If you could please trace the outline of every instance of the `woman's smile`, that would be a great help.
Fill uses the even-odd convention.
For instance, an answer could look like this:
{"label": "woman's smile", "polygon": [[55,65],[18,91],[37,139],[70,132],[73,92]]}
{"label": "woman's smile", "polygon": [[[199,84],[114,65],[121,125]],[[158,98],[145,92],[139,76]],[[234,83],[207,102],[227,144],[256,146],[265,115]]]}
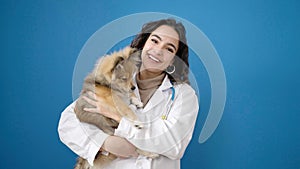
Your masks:
{"label": "woman's smile", "polygon": [[155,62],[159,63],[160,62],[161,62],[159,59],[150,54],[148,54],[148,58],[149,58]]}

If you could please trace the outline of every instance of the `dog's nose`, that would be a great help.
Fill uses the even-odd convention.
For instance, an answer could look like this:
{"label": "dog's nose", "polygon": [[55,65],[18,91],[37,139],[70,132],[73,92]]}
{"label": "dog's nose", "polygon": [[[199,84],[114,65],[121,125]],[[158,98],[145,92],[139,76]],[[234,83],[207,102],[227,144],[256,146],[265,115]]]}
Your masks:
{"label": "dog's nose", "polygon": [[135,90],[135,88],[137,87],[133,86],[132,85],[131,90]]}

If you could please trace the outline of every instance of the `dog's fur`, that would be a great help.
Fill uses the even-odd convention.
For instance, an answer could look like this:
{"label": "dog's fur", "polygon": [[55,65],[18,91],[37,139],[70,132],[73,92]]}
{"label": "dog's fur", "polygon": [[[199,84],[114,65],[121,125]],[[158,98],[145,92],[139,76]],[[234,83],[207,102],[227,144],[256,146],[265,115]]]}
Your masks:
{"label": "dog's fur", "polygon": [[[132,80],[132,78],[140,63],[140,52],[133,48],[127,47],[121,51],[112,53],[99,60],[94,69],[86,78],[84,82],[80,97],[76,100],[75,112],[78,118],[82,122],[89,123],[95,125],[109,135],[113,135],[114,129],[118,126],[117,122],[98,113],[87,112],[82,109],[85,107],[92,107],[83,98],[83,96],[88,96],[86,91],[93,91],[98,97],[98,102],[109,112],[117,113],[133,121],[137,121],[137,118],[133,111],[129,107],[130,102],[140,108],[144,105],[133,95],[134,86]],[[108,155],[108,156],[98,153],[94,163],[94,167],[90,166],[86,160],[80,157],[77,159],[77,163],[74,169],[99,169],[117,157],[111,154]],[[140,150],[138,152],[153,158],[157,157],[155,153],[144,152]],[[142,126],[136,125],[137,128]]]}

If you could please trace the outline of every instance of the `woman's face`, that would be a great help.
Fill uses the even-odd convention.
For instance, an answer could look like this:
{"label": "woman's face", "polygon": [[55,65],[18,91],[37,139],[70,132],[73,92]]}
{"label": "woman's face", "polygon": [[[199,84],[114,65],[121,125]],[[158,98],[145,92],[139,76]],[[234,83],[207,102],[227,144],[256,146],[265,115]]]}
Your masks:
{"label": "woman's face", "polygon": [[175,55],[178,49],[179,43],[179,36],[177,32],[171,27],[166,25],[162,25],[152,32],[146,42],[143,48],[141,56],[142,60],[141,71],[145,70],[152,73],[159,74],[163,72],[168,66],[172,64]]}

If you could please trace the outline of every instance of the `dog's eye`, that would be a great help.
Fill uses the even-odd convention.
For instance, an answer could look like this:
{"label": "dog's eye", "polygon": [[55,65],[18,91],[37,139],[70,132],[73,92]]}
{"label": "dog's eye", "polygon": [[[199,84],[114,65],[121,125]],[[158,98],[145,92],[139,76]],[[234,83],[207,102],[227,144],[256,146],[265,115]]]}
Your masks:
{"label": "dog's eye", "polygon": [[127,77],[121,77],[122,82],[123,81],[126,81],[127,79]]}

